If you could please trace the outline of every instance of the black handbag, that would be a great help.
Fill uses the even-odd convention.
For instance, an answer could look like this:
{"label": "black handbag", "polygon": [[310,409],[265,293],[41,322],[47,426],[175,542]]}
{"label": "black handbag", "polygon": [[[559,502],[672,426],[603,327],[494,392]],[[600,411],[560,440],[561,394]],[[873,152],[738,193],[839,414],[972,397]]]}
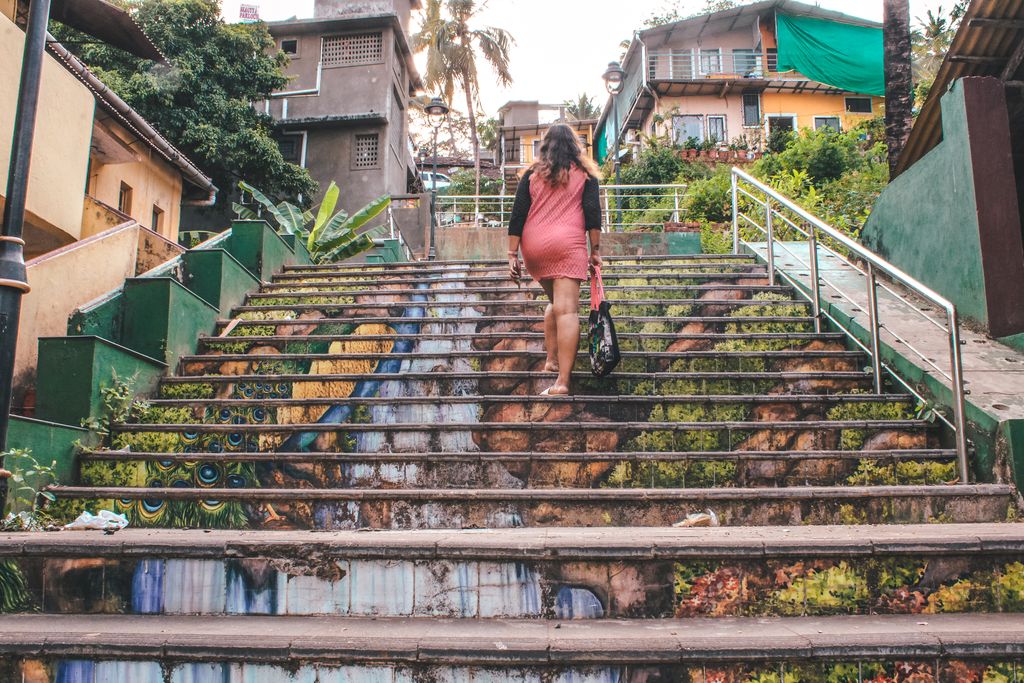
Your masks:
{"label": "black handbag", "polygon": [[591,310],[589,318],[589,351],[592,373],[598,377],[605,377],[613,371],[620,361],[621,357],[614,325],[610,312],[610,303],[605,299],[600,269],[596,267],[591,280]]}

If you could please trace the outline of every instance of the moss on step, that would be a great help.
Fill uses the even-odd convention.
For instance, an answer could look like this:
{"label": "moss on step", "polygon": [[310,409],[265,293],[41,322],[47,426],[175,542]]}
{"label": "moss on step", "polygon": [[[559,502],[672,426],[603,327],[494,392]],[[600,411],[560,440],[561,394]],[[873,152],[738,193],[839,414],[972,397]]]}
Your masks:
{"label": "moss on step", "polygon": [[160,388],[160,397],[164,399],[175,400],[188,400],[209,399],[213,398],[215,394],[215,390],[212,384],[197,382],[195,383],[167,384],[162,384]]}
{"label": "moss on step", "polygon": [[894,463],[889,463],[866,459],[860,461],[857,470],[847,478],[847,484],[861,486],[878,486],[920,484],[941,484],[953,481],[957,478],[957,467],[955,462],[915,461],[901,461]]}
{"label": "moss on step", "polygon": [[[915,416],[913,407],[909,403],[901,402],[857,402],[843,403],[833,407],[826,414],[827,419],[834,421],[863,420],[882,420],[891,421],[912,420]],[[841,431],[840,448],[844,450],[859,450],[863,447],[867,434],[866,430],[860,429],[846,429]]]}
{"label": "moss on step", "polygon": [[[755,303],[737,308],[727,315],[731,318],[784,317],[800,317],[808,315],[807,306],[796,302],[784,294],[769,292],[755,294],[752,299]],[[813,324],[808,322],[765,321],[767,322],[753,322],[731,323],[726,325],[725,332],[729,334],[780,333],[813,332]]]}

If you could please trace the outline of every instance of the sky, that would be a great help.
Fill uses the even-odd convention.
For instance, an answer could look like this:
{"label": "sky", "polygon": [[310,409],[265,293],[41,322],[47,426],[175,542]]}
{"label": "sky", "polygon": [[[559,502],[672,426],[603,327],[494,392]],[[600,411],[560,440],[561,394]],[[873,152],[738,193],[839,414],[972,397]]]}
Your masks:
{"label": "sky", "polygon": [[[500,88],[489,69],[481,72],[481,99],[486,115],[495,116],[499,107],[509,100],[537,100],[546,104],[554,104],[573,98],[584,92],[595,97],[598,104],[603,105],[606,98],[602,75],[609,61],[617,59],[621,52],[620,43],[642,27],[643,20],[671,5],[668,0],[477,0],[484,7],[479,16],[479,25],[500,27],[509,31],[517,41],[510,58],[514,82],[510,88]],[[244,0],[248,4],[258,4],[261,19],[272,21],[297,16],[312,17],[313,0]],[[877,21],[882,17],[882,0],[818,0],[822,7]],[[910,0],[911,17],[923,17],[927,9],[937,9],[942,0]],[[237,20],[240,0],[223,0],[223,15],[228,22]],[[684,0],[683,13],[698,12],[704,5],[704,0]],[[459,110],[465,109],[463,98],[452,105]],[[413,31],[418,24],[418,17],[414,16]]]}

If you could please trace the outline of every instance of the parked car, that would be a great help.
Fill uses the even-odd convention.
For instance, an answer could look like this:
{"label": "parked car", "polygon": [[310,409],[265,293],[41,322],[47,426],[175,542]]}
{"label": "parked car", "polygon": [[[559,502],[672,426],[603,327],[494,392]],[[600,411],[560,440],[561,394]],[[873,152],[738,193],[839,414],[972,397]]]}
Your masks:
{"label": "parked car", "polygon": [[[421,171],[420,176],[425,190],[430,192],[434,187],[435,174],[429,171]],[[451,185],[451,181],[450,177],[442,173],[438,172],[436,175],[436,189],[439,190],[447,189]]]}

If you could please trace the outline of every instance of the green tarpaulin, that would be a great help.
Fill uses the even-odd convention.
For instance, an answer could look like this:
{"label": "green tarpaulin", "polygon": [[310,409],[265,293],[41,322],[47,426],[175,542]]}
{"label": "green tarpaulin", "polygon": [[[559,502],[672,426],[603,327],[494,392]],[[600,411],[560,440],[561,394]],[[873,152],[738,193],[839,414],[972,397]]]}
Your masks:
{"label": "green tarpaulin", "polygon": [[880,96],[884,95],[883,39],[882,29],[853,25],[813,18],[793,16],[778,13],[776,22],[778,43],[778,71],[796,71],[816,81],[852,92]]}

